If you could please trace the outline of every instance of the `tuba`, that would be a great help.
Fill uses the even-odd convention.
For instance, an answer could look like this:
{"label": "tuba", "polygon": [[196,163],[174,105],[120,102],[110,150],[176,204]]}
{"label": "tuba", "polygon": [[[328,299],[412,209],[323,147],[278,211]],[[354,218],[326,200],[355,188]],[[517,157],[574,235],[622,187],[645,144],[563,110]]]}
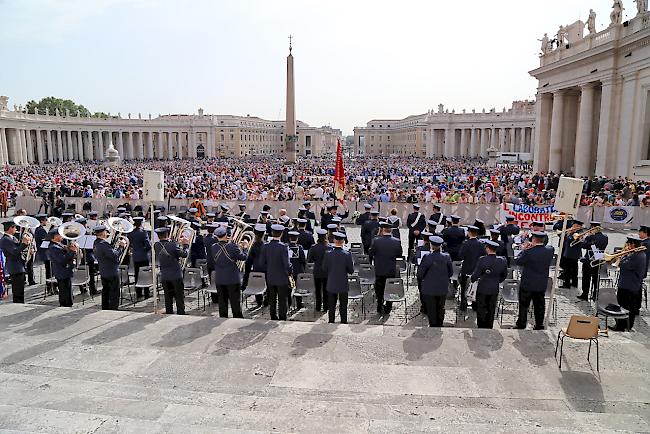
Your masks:
{"label": "tuba", "polygon": [[[169,239],[181,244],[181,239],[187,239],[190,246],[193,243],[196,236],[196,231],[191,227],[191,223],[189,221],[173,215],[168,215],[170,222],[170,234]],[[186,257],[179,260],[182,269],[185,269],[189,255]]]}
{"label": "tuba", "polygon": [[[243,221],[233,217],[230,220],[233,226],[231,241],[237,245],[244,250],[248,248],[252,244],[255,239],[255,234],[252,225],[248,224]],[[243,273],[245,266],[245,261],[238,261],[238,266]]]}
{"label": "tuba", "polygon": [[[75,222],[67,222],[58,227],[58,232],[68,243],[68,249],[72,244],[76,245],[76,241],[86,234],[86,228],[82,224]],[[75,258],[76,263],[75,268],[81,264],[82,258],[82,249],[78,248],[77,244],[76,260]]]}
{"label": "tuba", "polygon": [[47,218],[47,221],[50,226],[50,228],[58,227],[62,225],[63,223],[61,219],[57,217],[53,216]]}
{"label": "tuba", "polygon": [[20,228],[20,234],[19,238],[22,242],[23,237],[27,236],[30,240],[28,247],[22,253],[24,261],[28,262],[32,260],[37,250],[35,239],[35,229],[39,227],[40,225],[39,221],[33,217],[25,216],[19,216],[14,218],[13,222]]}
{"label": "tuba", "polygon": [[110,231],[107,241],[113,249],[118,249],[119,263],[120,265],[122,263],[129,249],[130,242],[128,238],[122,234],[131,233],[134,229],[134,225],[127,220],[119,217],[112,217],[107,220],[107,225]]}

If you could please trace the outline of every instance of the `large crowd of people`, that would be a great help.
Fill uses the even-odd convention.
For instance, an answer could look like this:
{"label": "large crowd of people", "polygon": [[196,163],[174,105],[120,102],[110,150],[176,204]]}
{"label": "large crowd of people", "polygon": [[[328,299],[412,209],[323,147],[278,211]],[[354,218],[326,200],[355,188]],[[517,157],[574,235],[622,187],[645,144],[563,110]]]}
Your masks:
{"label": "large crowd of people", "polygon": [[[12,199],[18,195],[46,197],[52,207],[57,198],[72,197],[136,199],[142,198],[143,171],[148,169],[165,171],[166,180],[166,197],[216,200],[247,201],[330,200],[334,195],[333,177],[335,161],[331,158],[301,158],[294,166],[287,166],[283,159],[266,157],[134,162],[126,162],[119,166],[110,166],[93,163],[61,163],[54,165],[15,167],[4,168],[0,183],[0,209],[6,210]],[[548,173],[532,174],[525,166],[488,167],[486,160],[464,158],[452,159],[429,159],[410,157],[352,157],[345,159],[346,200],[367,202],[470,203],[478,204],[508,202],[532,205],[544,205],[552,203],[560,174]],[[581,205],[594,206],[650,206],[650,182],[594,177],[587,180]]]}

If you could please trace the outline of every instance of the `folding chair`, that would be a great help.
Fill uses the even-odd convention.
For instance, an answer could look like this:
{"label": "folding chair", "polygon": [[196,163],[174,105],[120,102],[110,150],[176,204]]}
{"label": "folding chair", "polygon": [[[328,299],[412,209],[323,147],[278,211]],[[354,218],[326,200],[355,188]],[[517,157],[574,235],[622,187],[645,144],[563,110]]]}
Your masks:
{"label": "folding chair", "polygon": [[197,259],[196,262],[196,267],[200,269],[201,271],[201,275],[203,286],[205,287],[209,284],[210,280],[210,277],[208,273],[207,263],[207,259]]}
{"label": "folding chair", "polygon": [[313,274],[314,270],[315,263],[307,263],[305,267],[305,272]]}
{"label": "folding chair", "polygon": [[361,300],[362,314],[363,319],[365,319],[365,309],[364,298],[365,294],[363,292],[361,288],[360,277],[358,276],[348,276],[348,284],[349,288],[348,295],[348,301],[357,300]]}
{"label": "folding chair", "polygon": [[350,248],[351,250],[354,249],[362,250],[363,246],[362,247],[362,243],[353,242],[352,244],[351,242]]}
{"label": "folding chair", "polygon": [[262,295],[266,292],[266,288],[265,273],[261,272],[250,272],[249,277],[248,284],[246,288],[243,292],[243,298],[246,304],[246,309],[248,309],[247,300],[249,296]]}
{"label": "folding chair", "polygon": [[123,286],[126,286],[128,290],[130,302],[134,302],[134,298],[130,286],[134,284],[134,280],[131,280],[129,270],[129,265],[119,265],[119,275],[120,297],[120,306],[124,298],[122,291]]}
{"label": "folding chair", "polygon": [[315,295],[315,282],[314,277],[312,273],[299,273],[296,277],[295,282],[296,286],[293,291],[291,295],[295,298],[300,298],[302,299],[316,296]]}
{"label": "folding chair", "polygon": [[197,310],[200,305],[200,292],[203,286],[202,271],[200,268],[194,267],[187,267],[184,271],[183,280],[184,290],[190,293],[197,290]]}
{"label": "folding chair", "polygon": [[519,283],[517,280],[505,280],[502,284],[501,293],[498,304],[497,311],[498,315],[500,309],[500,326],[502,326],[503,320],[504,309],[506,304],[512,304],[519,305],[518,289]]}
{"label": "folding chair", "polygon": [[554,322],[557,322],[557,300],[554,296],[553,300],[550,299],[553,285],[553,278],[548,276],[547,283],[545,294],[545,299],[547,302],[547,306],[549,302],[550,304],[550,309],[552,309],[553,319],[554,317]]}
{"label": "folding chair", "polygon": [[616,289],[611,287],[600,288],[597,301],[597,307],[596,318],[603,314],[605,322],[605,329],[601,330],[608,337],[608,318],[612,318],[621,320],[626,319],[628,324],[627,328],[628,332],[630,328],[629,323],[629,311],[619,305],[616,295]]}
{"label": "folding chair", "polygon": [[384,295],[384,301],[387,302],[398,303],[403,302],[405,309],[405,320],[404,325],[408,322],[407,304],[405,294],[404,282],[403,282],[402,278],[387,278]]}
{"label": "folding chair", "polygon": [[[78,287],[82,295],[82,304],[85,304],[85,297],[83,289],[88,286],[90,281],[89,272],[87,266],[83,265],[79,265],[74,271],[71,280],[71,284],[72,288]],[[94,298],[93,296],[90,297]]]}
{"label": "folding chair", "polygon": [[[150,290],[153,286],[153,275],[151,266],[147,266],[145,267],[140,267],[138,273],[138,280],[135,286],[136,290],[139,289],[144,292],[143,290]],[[134,307],[137,300],[133,300]]]}
{"label": "folding chair", "polygon": [[398,258],[397,257],[396,262],[397,269],[400,274],[397,275],[400,275],[407,270],[407,264],[404,258]]}
{"label": "folding chair", "polygon": [[375,274],[375,269],[374,265],[370,264],[360,264],[358,271],[358,275],[361,287],[365,286],[364,285],[368,287],[368,289],[375,284],[376,277]]}
{"label": "folding chair", "polygon": [[595,342],[596,346],[597,362],[597,371],[599,371],[599,348],[598,343],[599,327],[598,325],[599,321],[596,317],[573,315],[572,314],[568,327],[560,330],[556,341],[555,356],[557,358],[558,345],[559,345],[560,351],[559,367],[561,370],[564,338],[567,337],[577,340],[589,340],[589,348],[587,358],[589,362],[592,342]]}

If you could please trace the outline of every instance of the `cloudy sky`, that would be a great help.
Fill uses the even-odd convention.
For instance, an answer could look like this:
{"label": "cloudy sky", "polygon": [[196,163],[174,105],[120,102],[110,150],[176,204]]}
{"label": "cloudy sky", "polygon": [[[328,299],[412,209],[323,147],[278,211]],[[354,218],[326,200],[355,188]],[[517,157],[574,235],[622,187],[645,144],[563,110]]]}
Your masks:
{"label": "cloudy sky", "polygon": [[[325,1],[93,0],[0,0],[0,94],[9,96],[11,105],[46,96],[70,98],[94,111],[130,113],[193,113],[200,107],[213,114],[254,115],[269,119],[284,118],[285,66],[289,34],[294,34],[297,118],[312,125],[333,125],[347,134],[372,118],[397,118],[424,112],[442,103],[452,110],[502,108],[516,99],[534,99],[536,84],[527,72],[538,65],[539,41],[544,32],[555,34],[559,25],[587,19],[590,7],[596,10],[598,31],[608,24],[612,0],[523,0],[385,1],[333,0]],[[635,16],[636,5],[630,0],[625,0],[625,19]]]}

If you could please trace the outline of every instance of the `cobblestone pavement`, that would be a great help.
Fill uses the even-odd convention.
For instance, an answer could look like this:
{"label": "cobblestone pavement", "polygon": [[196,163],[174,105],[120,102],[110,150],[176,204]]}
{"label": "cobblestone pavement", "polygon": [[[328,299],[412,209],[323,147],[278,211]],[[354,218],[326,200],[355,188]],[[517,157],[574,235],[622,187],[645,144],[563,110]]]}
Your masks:
{"label": "cobblestone pavement", "polygon": [[[348,308],[348,321],[352,323],[379,324],[412,327],[425,326],[427,321],[420,313],[420,303],[416,283],[411,273],[402,273],[406,283],[406,306],[402,303],[395,304],[389,316],[379,316],[376,312],[376,304],[374,293],[370,287],[362,301],[350,301]],[[557,289],[557,325],[567,324],[570,317],[575,314],[590,315],[595,314],[595,304],[591,301],[587,302],[579,301],[575,297],[581,292],[577,289]],[[218,308],[210,303],[209,293],[188,293],[185,298],[187,313],[191,315],[218,315]],[[445,327],[476,327],[476,315],[470,308],[463,315],[456,310],[457,302],[453,299],[449,299],[446,304]],[[293,307],[289,314],[291,320],[314,322],[318,323],[327,322],[327,315],[314,310],[314,299],[306,299],[303,307],[299,312]],[[119,309],[138,312],[153,312],[152,299],[130,303],[128,291],[124,290],[124,299]],[[28,298],[31,294],[30,302],[58,306],[58,300],[56,296],[43,297],[44,289],[43,285],[27,288]],[[244,317],[256,319],[270,319],[269,307],[258,308],[252,297],[244,306]],[[504,316],[495,320],[495,328],[513,328],[516,317],[516,305],[510,305],[505,308]],[[634,331],[650,336],[650,317],[645,298],[640,317],[636,321]],[[623,245],[627,232],[608,232],[610,240],[608,251]],[[77,293],[74,305],[93,306],[101,304],[101,296],[90,298]],[[349,227],[348,232],[350,242],[360,242],[360,232],[357,227]],[[37,271],[37,280],[44,279],[43,266]],[[406,230],[402,229],[402,239],[406,251]],[[557,247],[557,236],[552,236],[551,243]],[[528,323],[532,328],[532,317]],[[164,306],[162,296],[160,306]],[[338,311],[335,321],[339,321]],[[551,324],[556,321],[552,317]]]}

